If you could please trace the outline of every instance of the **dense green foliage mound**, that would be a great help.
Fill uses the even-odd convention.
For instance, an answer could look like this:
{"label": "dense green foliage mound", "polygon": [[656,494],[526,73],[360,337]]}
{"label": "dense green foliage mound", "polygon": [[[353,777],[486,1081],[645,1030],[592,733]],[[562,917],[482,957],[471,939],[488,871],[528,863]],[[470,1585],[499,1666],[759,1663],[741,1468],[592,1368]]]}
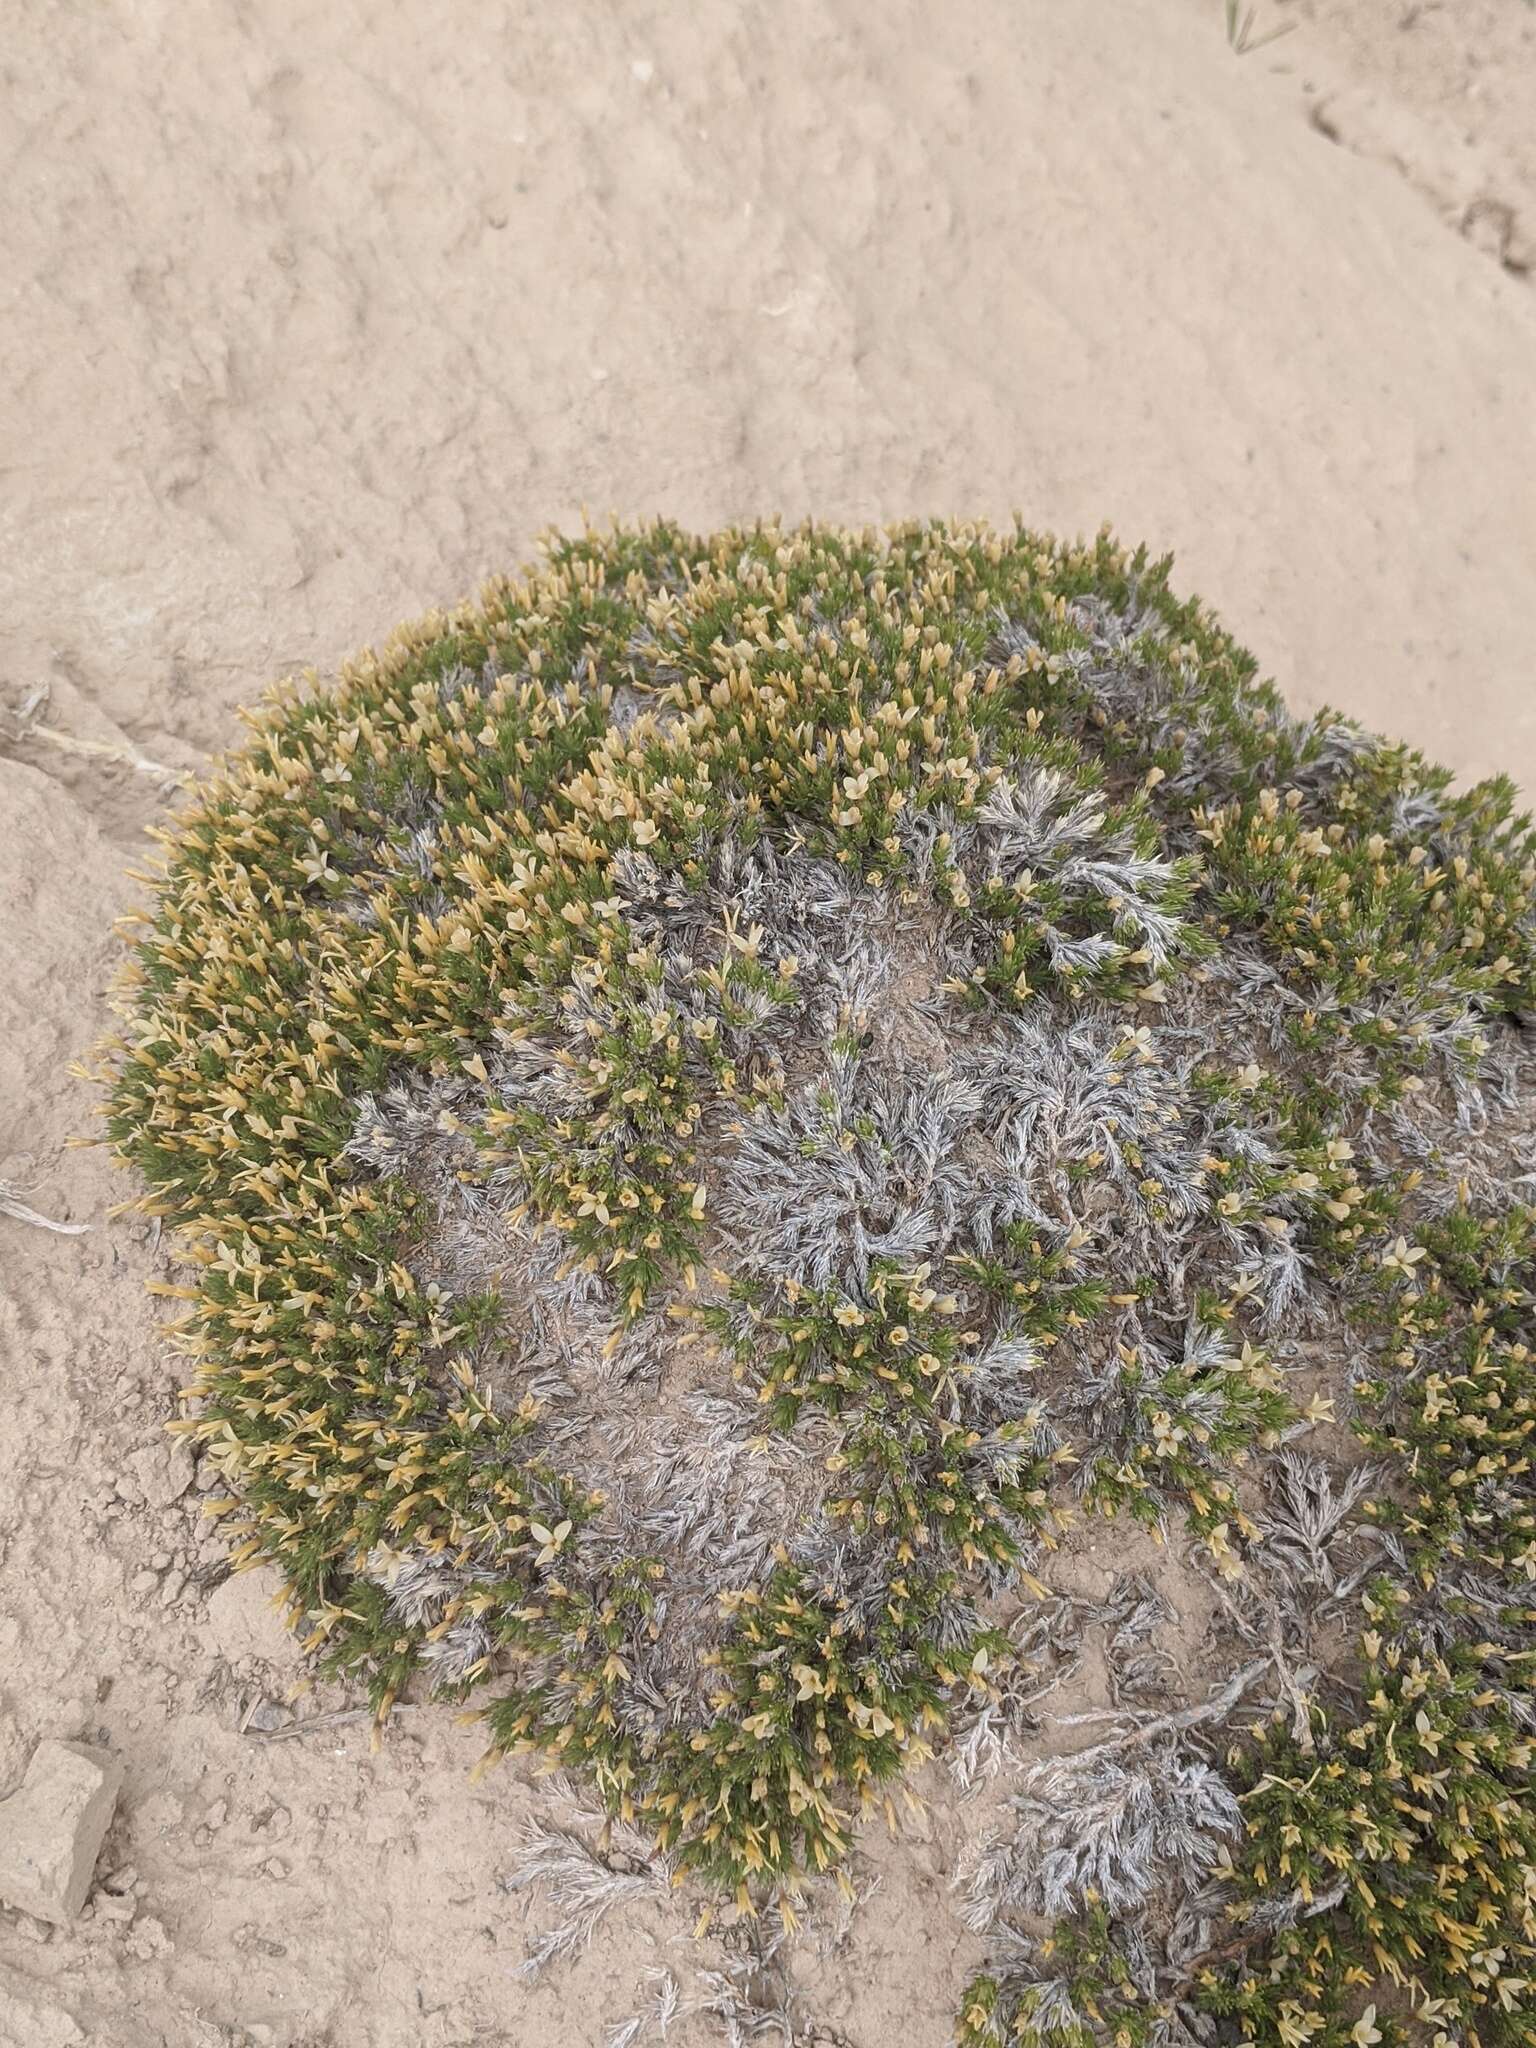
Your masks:
{"label": "dense green foliage mound", "polygon": [[1050,1575],[1087,1527],[1158,1530],[1211,1594],[1198,1671],[1115,1682],[1121,1732],[1023,1780],[1021,1835],[974,1879],[971,1916],[997,1957],[965,1999],[964,2040],[1518,2043],[1536,2036],[1536,1809],[1531,1804],[1536,1223],[1512,1191],[1532,1170],[1524,1014],[1536,1005],[1533,837],[1502,782],[1453,795],[1447,774],[1332,715],[1294,719],[1225,634],[1140,553],[916,524],[879,534],[763,527],[695,539],[664,526],[553,543],[541,568],[349,665],[333,688],[283,685],[171,830],[110,1062],[109,1135],[193,1263],[179,1333],[198,1361],[186,1428],[225,1472],[236,1559],[275,1562],[316,1651],[368,1679],[381,1716],[418,1671],[455,1695],[484,1686],[492,1748],[547,1750],[704,1883],[751,1904],[846,1864],[855,1820],[929,1754],[1041,1756],[1027,1689],[1076,1626]]}

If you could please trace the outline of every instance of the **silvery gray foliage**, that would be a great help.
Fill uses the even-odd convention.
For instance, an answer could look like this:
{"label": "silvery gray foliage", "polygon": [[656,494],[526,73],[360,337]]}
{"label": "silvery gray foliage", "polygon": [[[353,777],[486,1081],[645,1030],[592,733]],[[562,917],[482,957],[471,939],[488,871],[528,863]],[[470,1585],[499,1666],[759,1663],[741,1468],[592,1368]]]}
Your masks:
{"label": "silvery gray foliage", "polygon": [[[808,2026],[796,1995],[782,1928],[738,1922],[724,1931],[710,1964],[692,1963],[690,1988],[686,1992],[671,1969],[652,1967],[642,1973],[650,1991],[638,2010],[609,2029],[603,2048],[636,2048],[641,2041],[666,2040],[671,2025],[695,2013],[717,2021],[724,2042],[743,2048],[748,2041],[772,2036],[789,2048],[831,2048],[834,2038],[814,2022]],[[879,1875],[801,1903],[801,1935],[812,1937],[822,1958],[841,1953],[859,1909],[881,1888]]]}
{"label": "silvery gray foliage", "polygon": [[1340,1584],[1335,1549],[1356,1530],[1355,1509],[1380,1476],[1371,1465],[1356,1466],[1337,1479],[1323,1461],[1292,1449],[1281,1450],[1268,1474],[1272,1501],[1264,1517],[1266,1561],[1286,1574],[1298,1590],[1335,1592]]}
{"label": "silvery gray foliage", "polygon": [[[1168,1211],[1165,1229],[1176,1241],[1198,1213],[1204,1180],[1198,1163],[1205,1148],[1185,1086],[1190,1060],[1168,1067],[1146,1035],[1139,1044],[1129,1040],[1125,1017],[1090,1012],[1063,1020],[1054,1016],[1010,1015],[986,1042],[962,1055],[962,1070],[979,1096],[979,1122],[1001,1170],[991,1191],[978,1193],[972,1224],[981,1249],[990,1249],[1002,1227],[1019,1220],[1061,1233],[1112,1221],[1116,1255],[1133,1263],[1160,1233],[1140,1190],[1149,1177],[1161,1182]],[[1091,1157],[1098,1159],[1090,1179],[1079,1187],[1070,1169]],[[1132,1143],[1142,1151],[1140,1171],[1125,1156]]]}
{"label": "silvery gray foliage", "polygon": [[[658,967],[657,995],[685,1019],[715,1024],[718,1040],[749,1077],[767,1071],[780,1075],[798,1050],[826,1047],[851,1016],[864,1016],[881,996],[898,967],[899,951],[891,904],[855,884],[837,864],[762,841],[747,849],[729,835],[700,855],[701,880],[685,887],[640,849],[626,849],[615,858],[615,895],[638,942],[652,950]],[[732,953],[749,944],[764,964],[795,963],[772,994],[733,981],[727,998],[700,980],[697,969],[728,966]],[[554,1021],[574,1046],[589,1012],[579,1006]],[[703,1073],[703,1055],[694,1055],[692,1067]]]}
{"label": "silvery gray foliage", "polygon": [[1219,1773],[1203,1760],[1170,1747],[1141,1754],[1106,1746],[1079,1754],[1051,1758],[1031,1767],[1010,1806],[1018,1821],[1013,1836],[991,1846],[976,1863],[965,1886],[964,1918],[975,1931],[986,1931],[1003,1912],[1015,1911],[1055,1920],[1081,1909],[1095,1892],[1114,1916],[1136,1912],[1159,1889],[1170,1883],[1186,1890],[1201,1882],[1217,1862],[1222,1844],[1238,1834],[1242,1819],[1235,1797]]}
{"label": "silvery gray foliage", "polygon": [[796,2048],[797,2034],[786,1986],[778,1984],[765,1996],[757,1971],[728,1966],[720,1971],[702,1970],[697,1974],[704,1990],[696,2008],[719,2020],[726,2048],[746,2048],[746,2043],[766,2037],[776,2038],[784,2048]]}
{"label": "silvery gray foliage", "polygon": [[1159,1631],[1178,1619],[1170,1602],[1144,1573],[1121,1573],[1101,1614],[1105,1624],[1105,1654],[1115,1705],[1136,1708],[1162,1703],[1182,1690],[1177,1660],[1155,1640]]}
{"label": "silvery gray foliage", "polygon": [[367,1559],[368,1575],[387,1592],[392,1613],[408,1626],[435,1625],[446,1603],[464,1592],[474,1576],[463,1569],[423,1553],[395,1552],[382,1545],[376,1545]]}
{"label": "silvery gray foliage", "polygon": [[980,1098],[968,1083],[913,1067],[891,1072],[872,1068],[849,1052],[833,1052],[823,1078],[800,1089],[779,1108],[767,1105],[747,1121],[719,1197],[718,1214],[744,1269],[821,1288],[834,1284],[861,1293],[877,1259],[908,1266],[941,1255],[953,1242],[971,1196],[974,1169],[962,1143]]}
{"label": "silvery gray foliage", "polygon": [[[1213,1214],[1203,1159],[1215,1147],[1260,1167],[1279,1157],[1259,1126],[1195,1095],[1189,1075],[1209,1047],[1168,1042],[1107,1013],[1086,1010],[1075,1016],[1010,1016],[954,1044],[947,1067],[833,1051],[820,1077],[746,1119],[717,1200],[717,1219],[749,1269],[817,1288],[836,1283],[858,1293],[877,1258],[913,1263],[958,1247],[990,1253],[1010,1224],[1034,1225],[1056,1242],[1071,1238],[1085,1273],[1152,1272],[1181,1286],[1192,1255],[1245,1271],[1277,1328],[1305,1306],[1312,1292],[1306,1256],[1293,1238]],[[1301,1216],[1300,1204],[1280,1194],[1270,1213]]]}
{"label": "silvery gray foliage", "polygon": [[988,1691],[957,1707],[951,1718],[951,1738],[944,1750],[944,1761],[963,1792],[970,1793],[983,1782],[1021,1764],[1025,1742],[1039,1731],[1041,1723],[1032,1708],[1075,1675],[1082,1665],[1085,1632],[1103,1612],[1090,1600],[1059,1593],[1043,1602],[1031,1602],[1006,1625],[1010,1658],[994,1662],[987,1675]]}
{"label": "silvery gray foliage", "polygon": [[673,2022],[692,2007],[684,1999],[676,1978],[669,1969],[652,1967],[644,1973],[650,1988],[649,1996],[641,2009],[628,2018],[612,2026],[604,2037],[604,2048],[633,2048],[633,2044],[653,2036],[664,2039]]}
{"label": "silvery gray foliage", "polygon": [[812,978],[869,947],[874,933],[889,932],[892,908],[859,884],[843,867],[792,846],[778,849],[765,839],[746,850],[729,837],[722,842],[712,866],[706,893],[717,927],[729,913],[742,931],[756,926],[766,934],[765,956],[793,954]]}
{"label": "silvery gray foliage", "polygon": [[[1202,1916],[1190,1912],[1186,1901],[1180,1905],[1166,1939],[1160,1941],[1143,1921],[1122,1922],[1114,1929],[1114,1946],[1126,1973],[1126,1983],[1141,2002],[1147,2048],[1203,2048],[1217,2038],[1216,2023],[1183,2000],[1190,1964],[1212,1944],[1214,1906],[1206,1907]],[[986,1971],[1000,1986],[995,2018],[1007,2030],[1012,2013],[1027,2013],[1030,2035],[1039,2041],[1058,2037],[1109,2038],[1102,2006],[1094,2012],[1078,2005],[1071,1984],[1032,1936],[1001,1922],[989,1932]]]}
{"label": "silvery gray foliage", "polygon": [[709,1604],[730,1587],[754,1583],[770,1568],[772,1550],[784,1542],[785,1531],[799,1528],[809,1538],[822,1491],[824,1462],[842,1438],[830,1423],[814,1423],[792,1438],[762,1435],[757,1411],[734,1390],[729,1395],[689,1394],[676,1417],[621,1412],[611,1417],[592,1443],[589,1469],[606,1496],[604,1511],[584,1534],[581,1555],[665,1555],[670,1561],[669,1585]]}
{"label": "silvery gray foliage", "polygon": [[[1134,1372],[1116,1352],[1087,1361],[1074,1384],[1062,1396],[1062,1409],[1081,1424],[1091,1441],[1118,1462],[1131,1455],[1137,1447],[1154,1439],[1141,1397],[1149,1381],[1158,1384],[1158,1408],[1197,1441],[1220,1421],[1224,1403],[1217,1375],[1237,1363],[1238,1354],[1225,1327],[1210,1328],[1191,1319],[1178,1342],[1165,1348],[1149,1340],[1140,1347]],[[1192,1381],[1186,1391],[1174,1391],[1167,1386],[1167,1375],[1176,1371]]]}
{"label": "silvery gray foliage", "polygon": [[984,1419],[1008,1422],[1036,1416],[1039,1409],[1038,1376],[1044,1363],[1044,1353],[1031,1337],[1009,1328],[1005,1322],[974,1357],[963,1384],[964,1402],[969,1419],[978,1422]]}
{"label": "silvery gray foliage", "polygon": [[[1070,1722],[1117,1722],[1131,1734],[1188,1690],[1176,1657],[1156,1640],[1160,1632],[1180,1618],[1169,1600],[1144,1572],[1121,1572],[1102,1602],[1062,1592],[1023,1608],[1006,1627],[1010,1656],[994,1661],[987,1674],[988,1692],[955,1711],[943,1759],[963,1792],[969,1793],[985,1780],[1020,1767],[1043,1723],[1032,1709],[1081,1670],[1089,1632],[1100,1630],[1111,1695],[1119,1712],[1101,1711],[1067,1717]],[[1213,1577],[1212,1589],[1221,1600],[1224,1583]]]}
{"label": "silvery gray foliage", "polygon": [[516,1975],[534,1977],[555,1960],[569,1960],[586,1948],[602,1919],[617,1906],[647,1896],[663,1896],[672,1884],[673,1866],[668,1858],[654,1854],[645,1838],[621,1822],[608,1822],[608,1849],[600,1852],[574,1831],[533,1815],[522,1824],[516,1847],[516,1861],[498,1876],[499,1887],[509,1895],[538,1885],[565,1918],[533,1941]]}
{"label": "silvery gray foliage", "polygon": [[[1178,762],[1168,780],[1169,791],[1188,794],[1192,803],[1215,801],[1250,783],[1252,766],[1221,727],[1196,668],[1179,663],[1151,668],[1140,651],[1158,642],[1166,652],[1167,630],[1159,618],[1136,602],[1134,591],[1124,611],[1097,597],[1077,598],[1069,609],[1072,622],[1088,638],[1087,646],[1048,654],[1027,627],[1001,612],[990,658],[1005,660],[1012,656],[1038,661],[1052,675],[1068,675],[1086,692],[1101,724],[1132,723],[1148,753],[1171,756]],[[1315,795],[1327,791],[1372,743],[1370,736],[1352,729],[1334,713],[1326,711],[1304,719],[1286,711],[1269,714],[1277,746],[1284,742],[1293,761],[1287,780]]]}
{"label": "silvery gray foliage", "polygon": [[[378,1543],[366,1560],[366,1576],[387,1593],[391,1613],[407,1626],[437,1628],[450,1602],[495,1579],[495,1572],[461,1561],[449,1561],[418,1552],[400,1552]],[[480,1618],[468,1614],[452,1621],[444,1631],[423,1646],[421,1657],[438,1683],[450,1687],[463,1684],[482,1667],[494,1648],[492,1635]]]}
{"label": "silvery gray foliage", "polygon": [[467,1105],[475,1095],[473,1086],[459,1079],[413,1079],[377,1092],[369,1091],[356,1098],[353,1131],[340,1156],[390,1174],[408,1172],[450,1132],[454,1111]]}
{"label": "silvery gray foliage", "polygon": [[[651,1992],[639,2010],[613,2026],[604,2037],[604,2048],[633,2048],[642,2040],[666,2039],[670,2026],[684,2017],[699,2013],[717,2021],[727,2048],[745,2048],[746,2042],[773,2035],[787,2048],[807,2039],[799,2020],[793,1985],[782,1958],[786,1938],[781,1928],[744,1930],[740,1922],[725,1931],[717,1967],[693,1966],[694,1991],[686,1995],[671,1969],[652,1967],[643,1972]],[[855,1895],[862,1900],[877,1885]]]}
{"label": "silvery gray foliage", "polygon": [[[896,1539],[888,1537],[856,1538],[840,1525],[822,1520],[796,1546],[796,1556],[821,1598],[838,1609],[840,1633],[853,1645],[867,1645],[876,1634],[891,1596],[892,1581],[902,1577],[903,1565]],[[933,1625],[933,1637],[940,1650],[957,1651],[970,1640],[981,1623],[976,1605],[969,1599],[953,1592],[938,1605]],[[878,1651],[867,1653],[888,1676],[891,1668]],[[861,1653],[856,1651],[851,1660],[857,1665]]]}
{"label": "silvery gray foliage", "polygon": [[1001,776],[984,800],[966,837],[963,865],[975,887],[996,883],[1027,891],[1047,879],[1066,894],[1068,916],[1082,908],[1113,907],[1115,939],[1096,934],[1076,939],[1049,921],[1041,929],[1052,967],[1062,974],[1089,972],[1135,948],[1145,947],[1154,973],[1166,966],[1185,927],[1184,919],[1163,910],[1156,899],[1174,877],[1172,862],[1138,854],[1130,830],[1108,828],[1107,799],[1100,791],[1084,791],[1073,778],[1043,762],[1031,762]]}
{"label": "silvery gray foliage", "polygon": [[566,1382],[549,1393],[550,1414],[539,1426],[538,1442],[555,1465],[578,1468],[604,1496],[602,1508],[559,1557],[559,1575],[599,1596],[607,1574],[635,1555],[666,1559],[666,1579],[656,1590],[649,1624],[630,1635],[623,1652],[630,1676],[617,1690],[616,1709],[625,1726],[645,1735],[706,1715],[711,1676],[699,1659],[719,1644],[729,1624],[718,1606],[721,1593],[765,1579],[787,1536],[812,1551],[818,1540],[827,1461],[843,1436],[831,1419],[815,1417],[790,1437],[762,1430],[760,1411],[745,1389],[730,1384],[720,1394],[696,1389],[658,1411],[650,1400],[613,1402],[598,1388]]}
{"label": "silvery gray foliage", "polygon": [[[1159,1276],[1174,1294],[1224,1268],[1246,1274],[1271,1326],[1279,1328],[1307,1307],[1313,1292],[1307,1258],[1292,1235],[1278,1236],[1253,1221],[1236,1222],[1214,1211],[1204,1160],[1214,1150],[1259,1168],[1275,1165],[1279,1157],[1258,1116],[1245,1119],[1227,1105],[1201,1099],[1191,1085],[1192,1072],[1215,1048],[1204,1030],[1128,1028],[1123,1017],[1088,1009],[1066,1020],[1050,1014],[1009,1017],[989,1038],[959,1055],[958,1069],[981,1093],[979,1128],[1001,1171],[980,1177],[969,1221],[976,1244],[988,1251],[1009,1224],[1023,1222],[1076,1244],[1083,1272],[1109,1278],[1135,1271]],[[1286,1221],[1303,1215],[1299,1201],[1280,1194],[1268,1211]],[[1081,1178],[1083,1162],[1094,1162],[1090,1176]]]}

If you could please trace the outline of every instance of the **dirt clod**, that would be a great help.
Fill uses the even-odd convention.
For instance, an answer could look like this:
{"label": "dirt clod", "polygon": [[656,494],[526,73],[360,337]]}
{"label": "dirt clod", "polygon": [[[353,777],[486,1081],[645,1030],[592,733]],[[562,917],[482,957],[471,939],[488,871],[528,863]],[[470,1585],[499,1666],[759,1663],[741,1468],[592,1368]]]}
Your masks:
{"label": "dirt clod", "polygon": [[0,1899],[41,1921],[64,1927],[77,1917],[89,1893],[97,1857],[114,1812],[123,1770],[118,1759],[85,1745],[48,1739],[37,1745],[21,1787],[0,1805]]}

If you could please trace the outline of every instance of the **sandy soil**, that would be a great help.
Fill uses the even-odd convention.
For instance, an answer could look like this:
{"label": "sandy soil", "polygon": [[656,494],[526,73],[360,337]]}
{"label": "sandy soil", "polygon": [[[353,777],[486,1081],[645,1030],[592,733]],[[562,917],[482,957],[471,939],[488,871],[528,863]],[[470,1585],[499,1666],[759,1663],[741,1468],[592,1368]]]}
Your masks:
{"label": "sandy soil", "polygon": [[[234,709],[276,671],[329,663],[405,614],[454,598],[582,505],[710,523],[768,508],[848,518],[981,511],[1076,530],[1104,521],[1168,547],[1302,706],[1329,700],[1413,737],[1470,775],[1502,768],[1536,784],[1529,616],[1536,545],[1534,11],[1517,0],[1272,0],[1238,56],[1214,0],[1124,0],[1111,12],[1021,0],[605,8],[442,9],[270,0],[208,8],[10,3],[3,36],[5,456],[0,511],[0,1176],[90,1234],[64,1238],[0,1216],[0,1794],[43,1734],[88,1735],[122,1755],[128,1778],[88,1920],[57,1935],[0,1910],[0,2043],[346,2048],[600,2042],[666,1964],[689,1991],[719,1952],[690,1940],[691,1904],[657,1897],[607,1920],[582,1959],[529,1985],[513,1973],[547,1905],[498,1889],[519,1821],[549,1797],[508,1773],[472,1784],[476,1739],[445,1711],[418,1710],[376,1756],[355,1721],[296,1732],[275,1707],[297,1675],[288,1645],[198,1524],[199,1478],[163,1448],[179,1377],[142,1284],[169,1269],[148,1228],[107,1217],[125,1189],[69,1136],[90,1127],[92,1092],[65,1069],[98,1033],[138,836],[184,771],[235,736]],[[898,1842],[872,1841],[865,1866],[883,1882],[843,1939],[801,1944],[794,1977],[823,2042],[940,2044],[975,1950],[949,1912],[947,1881],[974,1815],[943,1799]],[[682,2048],[723,2035],[698,2017],[672,2028]],[[293,1714],[346,1708],[328,1691]]]}

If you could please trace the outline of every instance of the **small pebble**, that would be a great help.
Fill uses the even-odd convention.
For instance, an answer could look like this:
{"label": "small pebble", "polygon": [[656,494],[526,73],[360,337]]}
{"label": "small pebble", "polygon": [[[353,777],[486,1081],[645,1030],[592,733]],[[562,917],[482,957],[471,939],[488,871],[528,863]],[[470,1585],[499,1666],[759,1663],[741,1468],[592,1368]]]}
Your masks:
{"label": "small pebble", "polygon": [[136,1922],[128,1938],[127,1945],[129,1952],[139,1960],[147,1960],[171,1952],[173,1945],[162,1923],[151,1915]]}
{"label": "small pebble", "polygon": [[86,1736],[94,1718],[96,1701],[90,1696],[78,1694],[65,1701],[55,1718],[55,1728],[58,1737],[69,1742]]}

